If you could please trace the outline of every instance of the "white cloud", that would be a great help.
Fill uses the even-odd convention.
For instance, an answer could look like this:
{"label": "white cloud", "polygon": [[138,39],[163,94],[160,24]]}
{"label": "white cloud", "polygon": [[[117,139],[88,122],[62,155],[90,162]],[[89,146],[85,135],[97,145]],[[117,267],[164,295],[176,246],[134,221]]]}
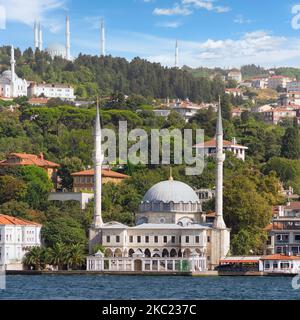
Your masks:
{"label": "white cloud", "polygon": [[0,0],[0,5],[4,6],[6,14],[7,21],[22,23],[32,26],[35,19],[38,19],[42,22],[43,26],[49,28],[53,32],[57,32],[60,28],[60,24],[55,16],[52,16],[52,13],[59,9],[65,9],[65,0],[5,0]]}
{"label": "white cloud", "polygon": [[161,22],[156,24],[157,27],[171,28],[175,29],[181,26],[182,24],[182,23],[178,21],[173,21],[175,22]]}
{"label": "white cloud", "polygon": [[[224,67],[233,66],[238,67],[245,64],[258,64],[263,66],[286,65],[295,65],[299,66],[299,54],[300,40],[282,37],[274,35],[270,32],[262,30],[244,33],[239,39],[211,39],[201,42],[180,40],[180,64],[195,67],[203,66],[212,67]],[[124,56],[130,59],[137,56],[168,66],[174,66],[174,49],[175,39],[163,38],[141,33],[121,31],[116,31],[111,33],[109,41],[107,45],[110,51],[113,55]],[[86,41],[77,43],[78,46],[97,51],[99,46],[97,41]]]}
{"label": "white cloud", "polygon": [[188,7],[177,5],[179,4],[176,4],[172,7],[174,8],[155,8],[153,12],[154,15],[163,16],[161,15],[168,16],[178,15],[187,16],[193,13],[192,12]]}
{"label": "white cloud", "polygon": [[235,23],[242,24],[248,24],[252,22],[252,20],[246,18],[242,15],[237,15],[234,20]]}
{"label": "white cloud", "polygon": [[214,6],[214,0],[182,0],[183,5],[190,5],[197,9],[205,9],[209,11],[214,11],[218,13],[222,13],[227,12],[231,10],[229,7],[221,6]]}

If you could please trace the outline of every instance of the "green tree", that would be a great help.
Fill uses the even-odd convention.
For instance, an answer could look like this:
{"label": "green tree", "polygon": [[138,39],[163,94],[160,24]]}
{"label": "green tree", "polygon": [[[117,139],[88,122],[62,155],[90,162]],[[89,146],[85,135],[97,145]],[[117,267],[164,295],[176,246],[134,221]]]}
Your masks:
{"label": "green tree", "polygon": [[68,216],[64,217],[59,217],[55,216],[48,220],[44,225],[42,231],[42,236],[44,240],[46,245],[52,247],[57,243],[63,243],[67,245],[70,244],[78,243],[86,245],[87,243],[87,237],[85,231],[82,227],[80,223],[73,218]]}
{"label": "green tree", "polygon": [[73,268],[71,269],[74,270],[78,268],[81,268],[84,263],[85,263],[86,257],[84,247],[82,244],[71,244],[71,245],[67,247],[67,254],[66,252],[67,258],[66,258],[68,265],[69,265]]}
{"label": "green tree", "polygon": [[23,263],[28,267],[34,267],[35,270],[39,271],[45,263],[45,251],[43,248],[39,247],[33,247],[26,253],[23,259]]}
{"label": "green tree", "polygon": [[6,176],[0,176],[0,204],[14,200],[18,201],[24,199],[25,196],[27,192],[27,187],[25,183],[21,180],[12,176],[4,175]]}
{"label": "green tree", "polygon": [[34,209],[39,209],[43,208],[48,199],[49,193],[53,188],[53,184],[49,179],[47,174],[45,170],[35,166],[25,166],[20,169],[21,178],[26,182],[27,186],[27,192],[25,197],[25,201]]}
{"label": "green tree", "polygon": [[283,136],[282,143],[281,155],[289,159],[300,159],[300,136],[299,131],[297,127],[290,127],[292,128],[287,128],[285,135]]}

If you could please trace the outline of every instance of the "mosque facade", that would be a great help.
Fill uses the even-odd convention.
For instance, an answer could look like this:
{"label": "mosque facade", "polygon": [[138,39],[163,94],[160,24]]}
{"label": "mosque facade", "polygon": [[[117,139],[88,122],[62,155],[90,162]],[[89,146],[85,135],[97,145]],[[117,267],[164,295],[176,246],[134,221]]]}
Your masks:
{"label": "mosque facade", "polygon": [[[97,113],[95,136],[95,201],[94,222],[90,229],[90,237],[89,242],[90,254],[87,258],[87,271],[144,272],[203,272],[214,269],[218,265],[220,260],[228,255],[230,247],[230,230],[226,227],[223,217],[223,164],[225,157],[223,150],[223,133],[221,111],[219,106],[216,139],[217,146],[216,159],[217,166],[216,173],[216,213],[214,221],[206,221],[206,215],[202,209],[201,201],[194,190],[188,185],[180,181],[176,181],[171,177],[166,181],[159,182],[149,189],[141,202],[139,211],[136,215],[136,224],[131,227],[115,221],[104,223],[101,214],[101,166],[103,159],[101,148],[101,132],[99,114],[99,109]],[[104,247],[105,251],[93,253],[97,245]]]}
{"label": "mosque facade", "polygon": [[11,50],[11,70],[7,70],[3,72],[0,76],[0,96],[4,98],[15,98],[23,96],[27,96],[27,92],[28,84],[26,80],[24,79],[19,78],[15,71],[15,65],[16,63],[14,53],[14,48],[12,45]]}

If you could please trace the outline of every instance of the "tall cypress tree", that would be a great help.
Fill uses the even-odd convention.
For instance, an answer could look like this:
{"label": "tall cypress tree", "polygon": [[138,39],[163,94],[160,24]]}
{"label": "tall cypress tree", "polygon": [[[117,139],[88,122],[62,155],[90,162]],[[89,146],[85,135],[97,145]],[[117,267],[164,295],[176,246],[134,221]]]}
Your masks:
{"label": "tall cypress tree", "polygon": [[291,159],[300,159],[300,136],[297,122],[294,122],[294,126],[287,129],[285,135],[283,136],[282,143],[281,155],[286,158]]}

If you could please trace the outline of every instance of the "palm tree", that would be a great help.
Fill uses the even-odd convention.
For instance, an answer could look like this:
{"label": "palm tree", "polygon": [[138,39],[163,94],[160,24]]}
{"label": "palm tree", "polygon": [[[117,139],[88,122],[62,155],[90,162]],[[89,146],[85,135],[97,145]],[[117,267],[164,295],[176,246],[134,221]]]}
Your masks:
{"label": "palm tree", "polygon": [[67,248],[67,254],[66,254],[68,265],[71,265],[73,270],[81,267],[84,263],[86,258],[85,259],[85,255],[84,248],[82,244],[73,244]]}
{"label": "palm tree", "polygon": [[58,270],[62,270],[64,265],[67,263],[67,258],[66,254],[67,252],[66,247],[64,244],[60,243],[56,243],[51,249],[50,247],[47,253],[47,257],[48,263],[58,267]]}
{"label": "palm tree", "polygon": [[34,266],[35,270],[41,270],[41,268],[45,261],[45,252],[43,248],[39,247],[32,247],[34,248],[30,248],[28,252],[25,255],[23,259],[23,263],[27,266]]}

